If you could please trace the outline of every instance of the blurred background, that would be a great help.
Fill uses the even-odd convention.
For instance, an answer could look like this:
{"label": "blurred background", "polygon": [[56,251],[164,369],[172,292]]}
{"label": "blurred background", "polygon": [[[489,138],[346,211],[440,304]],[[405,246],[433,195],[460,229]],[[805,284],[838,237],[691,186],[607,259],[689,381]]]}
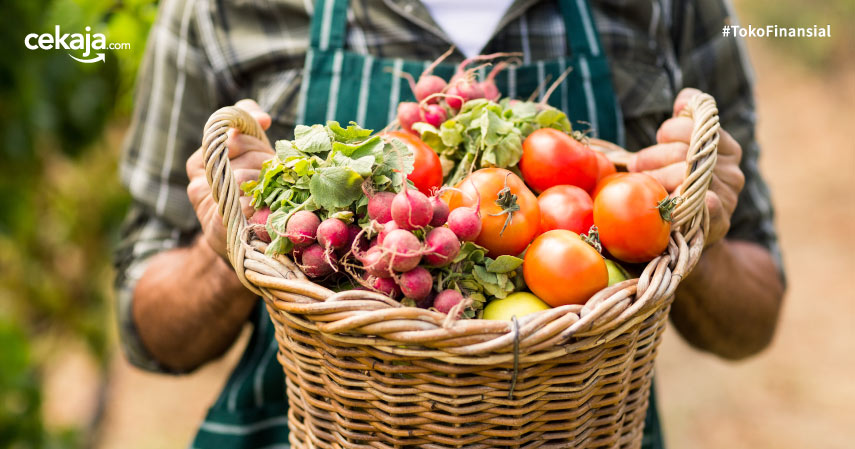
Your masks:
{"label": "blurred background", "polygon": [[[150,0],[33,0],[25,2],[4,2],[2,24],[3,57],[0,61],[0,422],[0,448],[185,448],[242,350],[240,342],[222,359],[189,376],[171,377],[145,373],[129,366],[117,348],[112,306],[110,250],[129,201],[118,181],[116,165],[121,140],[128,126],[134,77],[157,6]],[[671,331],[666,335],[656,370],[667,443],[670,448],[850,448],[855,437],[855,379],[855,299],[849,278],[855,271],[855,140],[851,131],[855,118],[855,5],[854,1],[742,0],[735,5],[742,24],[792,26],[832,25],[831,39],[747,39],[750,57],[755,67],[762,168],[773,194],[790,289],[773,347],[751,360],[731,364],[693,350]],[[130,42],[131,50],[108,52],[105,63],[79,64],[60,52],[26,50],[20,41],[27,33],[52,31],[54,23],[73,33],[87,26],[107,35],[107,42]]]}

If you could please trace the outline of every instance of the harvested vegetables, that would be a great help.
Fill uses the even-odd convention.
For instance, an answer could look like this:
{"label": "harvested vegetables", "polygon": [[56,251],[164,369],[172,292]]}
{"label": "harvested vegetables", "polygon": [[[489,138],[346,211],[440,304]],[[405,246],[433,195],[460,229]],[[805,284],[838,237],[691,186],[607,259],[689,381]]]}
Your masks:
{"label": "harvested vegetables", "polygon": [[[647,193],[655,190],[656,204],[650,204],[652,196],[598,199],[596,194],[614,177],[615,165],[588,147],[586,138],[573,128],[565,113],[544,103],[501,98],[492,77],[510,63],[501,60],[485,79],[479,81],[468,64],[513,55],[501,54],[475,57],[461,63],[455,76],[448,83],[431,73],[438,60],[411,84],[418,102],[399,104],[397,124],[402,130],[376,135],[352,122],[346,128],[337,123],[296,127],[294,140],[276,142],[276,157],[264,164],[259,179],[241,186],[259,211],[249,220],[255,236],[268,243],[267,254],[289,254],[310,278],[338,288],[363,288],[384,294],[410,306],[430,308],[468,318],[482,317],[484,305],[495,299],[487,318],[505,319],[511,314],[565,304],[582,304],[599,289],[618,281],[614,263],[603,258],[596,225],[603,225],[603,246],[622,260],[647,261],[659,254],[668,236],[668,209],[674,203],[662,201],[668,194],[647,185]],[[632,236],[632,221],[619,222],[619,218],[645,216],[651,238]],[[625,257],[626,241],[646,249]],[[539,200],[533,192],[543,192]]]}

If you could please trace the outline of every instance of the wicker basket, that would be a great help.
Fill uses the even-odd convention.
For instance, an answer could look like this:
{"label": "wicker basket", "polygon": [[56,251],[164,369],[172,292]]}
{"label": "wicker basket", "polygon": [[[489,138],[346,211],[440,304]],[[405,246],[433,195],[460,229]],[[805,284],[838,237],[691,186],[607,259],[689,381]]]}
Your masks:
{"label": "wicker basket", "polygon": [[687,177],[679,193],[684,199],[675,212],[671,240],[665,253],[648,263],[641,276],[601,290],[583,306],[571,305],[545,310],[513,321],[453,320],[442,313],[404,306],[382,295],[364,291],[335,292],[309,281],[287,257],[265,257],[265,245],[250,235],[239,202],[240,192],[231,172],[225,142],[229,127],[259,137],[263,132],[249,115],[231,106],[215,112],[206,125],[203,142],[208,180],[226,227],[229,258],[242,283],[264,298],[275,327],[279,348],[278,358],[286,373],[292,447],[297,448],[640,448],[654,360],[677,285],[696,263],[702,250],[708,218],[704,199],[716,160],[719,124],[715,101],[707,94],[696,96],[683,112],[695,121],[688,157]]}

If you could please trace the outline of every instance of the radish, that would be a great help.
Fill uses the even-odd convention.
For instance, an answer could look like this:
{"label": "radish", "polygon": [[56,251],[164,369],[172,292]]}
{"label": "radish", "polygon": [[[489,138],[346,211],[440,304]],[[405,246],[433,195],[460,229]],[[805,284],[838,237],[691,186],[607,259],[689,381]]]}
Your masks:
{"label": "radish", "polygon": [[269,207],[263,207],[255,212],[248,222],[253,225],[252,228],[256,236],[265,243],[271,243],[271,238],[266,229],[266,224],[271,211]]}
{"label": "radish", "polygon": [[460,79],[452,81],[452,86],[447,90],[446,104],[455,111],[460,110],[464,102],[475,99],[484,97],[484,93],[480,85],[472,80],[465,77],[460,78]]}
{"label": "radish", "polygon": [[430,226],[437,227],[441,226],[446,223],[449,213],[449,206],[437,196],[430,197],[432,208],[432,216]]}
{"label": "radish", "polygon": [[394,299],[398,297],[402,294],[401,289],[391,277],[383,278],[373,276],[368,278],[371,288]]}
{"label": "radish", "polygon": [[393,231],[386,235],[381,246],[389,256],[391,268],[395,271],[400,272],[410,271],[418,265],[421,260],[422,254],[422,249],[418,238],[409,231],[399,229]]}
{"label": "radish", "polygon": [[452,309],[455,306],[464,299],[463,295],[458,291],[453,289],[446,289],[441,292],[435,297],[433,306],[440,312],[448,314]]}
{"label": "radish", "polygon": [[382,278],[387,278],[392,277],[392,272],[390,268],[389,261],[390,258],[388,253],[384,252],[383,248],[379,246],[375,246],[368,249],[365,253],[361,254],[359,258],[366,272],[371,276]]}
{"label": "radish", "polygon": [[414,102],[402,102],[398,104],[397,114],[398,122],[403,129],[411,133],[415,133],[412,128],[413,124],[421,120],[420,109],[419,104]]}
{"label": "radish", "polygon": [[[485,98],[487,93],[483,87],[485,85],[474,80],[474,72],[480,68],[478,67],[466,70],[466,67],[474,61],[478,61],[489,60],[501,57],[521,56],[521,53],[506,53],[502,52],[468,58],[458,65],[457,73],[454,75],[449,83],[449,87],[446,92],[449,96],[446,100],[446,104],[454,110],[459,110],[466,101],[479,98]],[[492,71],[498,73],[501,69],[498,67]],[[454,97],[461,97],[463,101]],[[490,83],[495,86],[494,81]],[[488,93],[495,94],[492,91]],[[495,77],[492,72],[491,76]]]}
{"label": "radish", "polygon": [[416,99],[420,102],[427,99],[428,103],[436,103],[438,100],[437,96],[431,99],[427,98],[434,94],[443,92],[447,86],[447,82],[439,76],[433,75],[425,75],[423,74],[414,88],[414,92]]}
{"label": "radish", "polygon": [[391,232],[395,230],[402,229],[394,221],[390,221],[383,226],[383,228],[377,236],[376,241],[377,244],[382,244],[386,236]]}
{"label": "radish", "polygon": [[481,88],[484,94],[484,98],[491,101],[498,101],[501,95],[495,82],[495,76],[510,64],[506,61],[500,61],[488,75],[486,79],[480,83]]}
{"label": "radish", "polygon": [[417,267],[402,274],[398,282],[402,292],[406,297],[418,301],[427,298],[431,292],[433,279],[428,271],[422,267]]}
{"label": "radish", "polygon": [[306,246],[314,242],[318,228],[320,224],[320,220],[314,213],[307,211],[298,211],[291,216],[286,225],[286,235],[294,245],[299,247]]}
{"label": "radish", "polygon": [[482,224],[481,223],[480,213],[477,209],[470,207],[459,207],[450,212],[447,223],[450,230],[458,237],[460,241],[473,241],[477,238],[481,231]]}
{"label": "radish", "polygon": [[348,238],[346,244],[339,248],[337,252],[338,256],[344,256],[349,252],[355,254],[364,250],[368,247],[368,241],[365,234],[359,226],[354,223],[347,225]]}
{"label": "radish", "polygon": [[422,121],[429,124],[438,129],[442,123],[446,121],[447,117],[447,113],[443,107],[437,104],[427,104],[422,109],[420,113],[421,122]]}
{"label": "radish", "polygon": [[400,228],[410,230],[421,228],[429,224],[432,218],[432,206],[427,196],[415,189],[411,190],[406,188],[396,195],[392,202],[391,209],[391,214],[393,219]]}
{"label": "radish", "polygon": [[454,48],[453,46],[429,65],[421,74],[418,82],[414,84],[411,83],[411,88],[418,102],[423,102],[426,98],[428,103],[437,103],[438,99],[436,97],[428,99],[431,95],[443,92],[447,86],[446,81],[440,77],[432,74],[434,69],[453,52]]}
{"label": "radish", "polygon": [[301,259],[301,263],[300,267],[306,275],[312,278],[315,278],[328,275],[334,271],[335,271],[336,267],[332,265],[326,256],[324,248],[318,244],[314,244],[302,250]]}
{"label": "radish", "polygon": [[320,223],[317,229],[317,239],[319,244],[326,249],[335,249],[340,248],[346,245],[348,241],[349,233],[347,226],[342,220],[335,218],[329,218]]}
{"label": "radish", "polygon": [[395,197],[395,193],[391,192],[379,192],[370,197],[367,208],[368,216],[379,223],[384,224],[392,220],[391,207],[393,201]]}
{"label": "radish", "polygon": [[441,267],[449,264],[458,254],[460,250],[460,241],[453,231],[445,227],[438,227],[433,229],[426,235],[425,240],[426,248],[424,256],[426,262],[430,265]]}

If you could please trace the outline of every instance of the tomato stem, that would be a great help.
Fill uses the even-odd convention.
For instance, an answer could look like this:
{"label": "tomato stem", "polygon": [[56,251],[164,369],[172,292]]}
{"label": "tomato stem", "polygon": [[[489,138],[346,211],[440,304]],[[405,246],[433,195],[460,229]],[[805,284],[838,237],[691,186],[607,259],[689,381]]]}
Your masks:
{"label": "tomato stem", "polygon": [[587,234],[581,233],[579,234],[582,239],[587,243],[597,250],[598,253],[602,253],[602,246],[599,237],[598,229],[596,225],[592,225]]}
{"label": "tomato stem", "polygon": [[506,218],[499,235],[502,236],[507,227],[510,223],[512,219],[513,213],[520,210],[520,206],[517,202],[517,195],[512,193],[510,188],[508,185],[508,178],[512,173],[508,173],[505,178],[504,187],[498,192],[495,204],[502,208],[502,211],[495,214],[489,214],[492,216],[498,216],[506,214]]}
{"label": "tomato stem", "polygon": [[666,198],[656,204],[659,210],[660,216],[664,221],[668,222],[672,222],[672,215],[674,210],[683,200],[683,198],[679,196],[676,196],[672,198]]}

